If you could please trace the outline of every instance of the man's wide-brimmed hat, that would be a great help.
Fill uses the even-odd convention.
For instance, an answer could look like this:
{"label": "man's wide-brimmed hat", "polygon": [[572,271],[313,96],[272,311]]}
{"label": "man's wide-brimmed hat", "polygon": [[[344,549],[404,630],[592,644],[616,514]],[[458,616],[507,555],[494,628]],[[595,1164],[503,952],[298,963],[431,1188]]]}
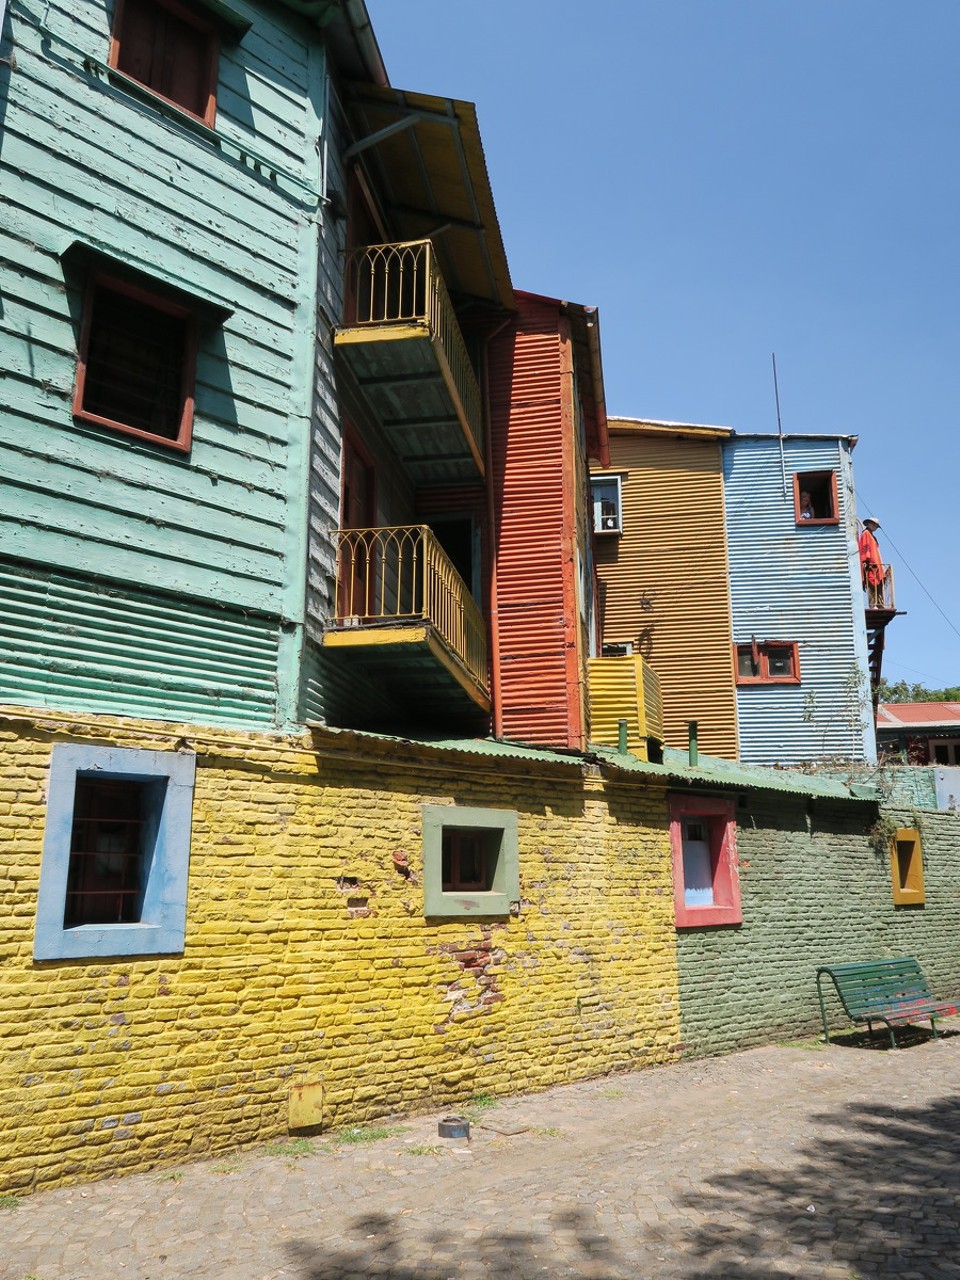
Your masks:
{"label": "man's wide-brimmed hat", "polygon": [[881,528],[880,522],[872,517],[868,517],[864,519],[863,524],[866,526],[871,525],[877,528]]}

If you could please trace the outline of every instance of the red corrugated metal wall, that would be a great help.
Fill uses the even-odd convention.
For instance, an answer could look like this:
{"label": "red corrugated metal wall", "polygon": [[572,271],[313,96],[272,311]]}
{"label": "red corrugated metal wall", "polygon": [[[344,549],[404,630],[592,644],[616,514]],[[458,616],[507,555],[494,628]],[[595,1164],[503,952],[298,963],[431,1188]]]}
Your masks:
{"label": "red corrugated metal wall", "polygon": [[495,622],[494,643],[499,642],[499,682],[496,691],[502,736],[538,744],[581,747],[583,735],[578,682],[577,618],[573,557],[573,495],[564,475],[571,469],[572,443],[569,437],[572,406],[569,343],[563,338],[567,326],[556,303],[519,294],[516,321],[492,340],[489,350],[489,379],[491,475],[495,512],[493,533]]}

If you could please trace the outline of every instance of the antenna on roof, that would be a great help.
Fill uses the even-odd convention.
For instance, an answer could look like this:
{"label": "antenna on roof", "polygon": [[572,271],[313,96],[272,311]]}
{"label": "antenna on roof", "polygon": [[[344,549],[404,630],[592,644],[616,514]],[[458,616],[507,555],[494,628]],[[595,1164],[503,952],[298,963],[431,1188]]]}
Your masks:
{"label": "antenna on roof", "polygon": [[784,451],[783,437],[776,360],[775,353],[771,353],[772,358],[773,374],[778,430],[782,479],[782,493],[785,498],[787,494],[787,486]]}

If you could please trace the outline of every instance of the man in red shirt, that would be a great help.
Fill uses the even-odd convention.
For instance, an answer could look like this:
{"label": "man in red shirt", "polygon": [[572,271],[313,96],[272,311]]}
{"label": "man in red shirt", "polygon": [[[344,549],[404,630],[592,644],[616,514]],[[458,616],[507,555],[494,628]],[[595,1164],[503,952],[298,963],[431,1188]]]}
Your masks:
{"label": "man in red shirt", "polygon": [[873,531],[880,528],[879,522],[871,517],[863,520],[863,527],[858,543],[863,587],[867,591],[868,607],[879,608],[883,606],[883,591],[884,571],[879,546]]}

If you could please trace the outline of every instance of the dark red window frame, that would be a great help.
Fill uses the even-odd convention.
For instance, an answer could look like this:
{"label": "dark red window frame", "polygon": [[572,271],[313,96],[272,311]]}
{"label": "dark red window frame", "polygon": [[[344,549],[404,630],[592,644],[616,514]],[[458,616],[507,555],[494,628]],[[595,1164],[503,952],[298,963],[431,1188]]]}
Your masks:
{"label": "dark red window frame", "polygon": [[[220,45],[219,29],[213,22],[175,0],[117,0],[108,58],[108,65],[120,76],[210,127],[215,124]],[[183,53],[185,28],[195,34],[196,44],[191,52],[201,68],[194,86],[198,91],[192,102],[179,99],[173,87],[171,67]],[[139,38],[151,47],[151,66],[145,77],[131,71],[131,57],[126,56],[125,41],[129,49]],[[166,26],[162,15],[170,15],[174,25]],[[152,13],[154,19],[151,30],[147,27]]]}
{"label": "dark red window frame", "polygon": [[472,829],[444,828],[442,835],[441,857],[442,879],[442,891],[453,892],[469,890],[487,892],[492,888],[493,872],[493,857],[490,840],[491,832],[486,829]]}
{"label": "dark red window frame", "polygon": [[[798,643],[794,641],[765,641],[734,644],[734,662],[737,685],[766,684],[801,684]],[[789,652],[791,663],[791,675],[782,675],[770,674],[769,663],[772,650],[785,650]],[[740,656],[749,656],[757,670],[756,675],[743,675],[740,670]]]}
{"label": "dark red window frame", "polygon": [[146,788],[142,782],[94,778],[77,775],[64,916],[64,928],[93,924],[135,923],[140,921],[144,879],[144,831],[146,808]]}
{"label": "dark red window frame", "polygon": [[[84,306],[73,408],[73,414],[77,419],[99,425],[185,453],[190,451],[193,425],[197,342],[196,309],[148,288],[102,271],[93,271],[88,280]],[[133,300],[137,304],[183,321],[183,344],[180,361],[179,419],[175,436],[157,433],[136,425],[92,411],[89,405],[87,382],[91,339],[97,325],[106,322],[102,308],[110,306],[110,295]],[[98,302],[101,310],[98,317]]]}
{"label": "dark red window frame", "polygon": [[[799,526],[835,525],[839,523],[839,509],[836,470],[826,469],[817,471],[799,472],[794,474],[795,523]],[[801,516],[800,494],[804,491],[808,492],[811,484],[820,489],[826,484],[831,508],[833,514],[825,517],[816,516],[805,518]]]}

